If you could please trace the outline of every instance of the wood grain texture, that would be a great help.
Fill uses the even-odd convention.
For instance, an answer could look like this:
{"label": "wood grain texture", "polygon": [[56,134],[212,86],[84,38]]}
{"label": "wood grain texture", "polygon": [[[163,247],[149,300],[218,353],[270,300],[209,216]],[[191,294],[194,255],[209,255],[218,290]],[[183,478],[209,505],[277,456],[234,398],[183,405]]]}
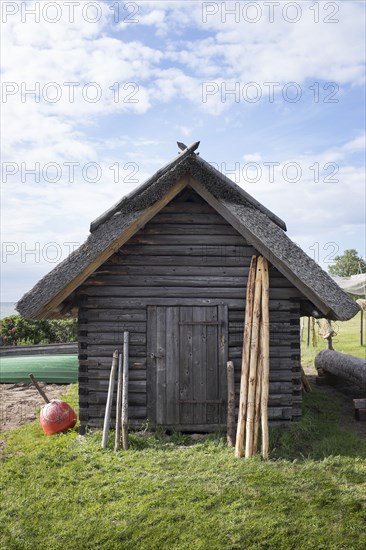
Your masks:
{"label": "wood grain texture", "polygon": [[[235,455],[238,459],[243,456],[246,421],[247,405],[248,393],[249,373],[251,338],[251,332],[253,311],[255,279],[257,260],[256,256],[252,256],[246,293],[246,299],[245,314],[243,338],[242,337],[241,362],[240,395],[238,419],[236,440]],[[232,358],[232,354],[230,351],[230,358]]]}
{"label": "wood grain texture", "polygon": [[270,376],[270,342],[269,325],[270,321],[269,312],[269,279],[268,264],[266,259],[263,259],[262,274],[262,293],[261,316],[262,314],[261,324],[260,343],[262,375],[261,415],[262,439],[262,456],[264,460],[268,460],[269,446],[268,417],[269,382]]}
{"label": "wood grain texture", "polygon": [[247,402],[246,425],[245,450],[245,458],[250,458],[253,453],[253,437],[254,427],[255,405],[255,394],[258,358],[259,338],[259,329],[261,306],[262,280],[262,273],[263,257],[259,256],[257,260],[255,284],[254,292],[253,309],[250,343],[249,377],[248,382],[248,395]]}
{"label": "wood grain texture", "polygon": [[[79,346],[80,367],[79,390],[83,392],[81,406],[82,417],[92,421],[94,408],[88,409],[88,394],[92,407],[101,405],[106,398],[111,356],[115,348],[122,352],[121,340],[124,330],[130,331],[129,401],[134,394],[134,404],[146,405],[149,418],[156,422],[156,400],[150,386],[156,387],[156,360],[149,356],[156,348],[156,306],[165,308],[165,327],[175,326],[181,308],[201,308],[205,319],[211,307],[216,311],[223,305],[228,311],[228,325],[225,329],[225,341],[221,342],[220,327],[216,327],[217,335],[211,332],[212,327],[191,325],[192,351],[192,400],[203,401],[208,399],[208,394],[202,388],[202,378],[209,375],[197,368],[200,363],[207,363],[207,356],[211,355],[218,364],[226,357],[223,369],[219,366],[218,376],[210,379],[211,391],[216,384],[218,397],[226,399],[226,361],[233,360],[236,383],[236,401],[238,405],[238,386],[242,353],[245,307],[245,295],[251,256],[258,253],[241,234],[209,205],[196,197],[192,202],[184,202],[183,195],[177,197],[137,230],[133,241],[127,242],[104,261],[80,288],[79,299],[83,299],[79,312],[80,341]],[[271,267],[270,310],[270,394],[269,407],[273,404],[280,409],[291,406],[292,391],[297,391],[299,371],[299,314],[298,293],[284,277]],[[179,369],[173,370],[181,353],[179,345],[181,327],[175,336],[176,331],[166,333],[165,348],[165,365],[161,364],[165,373],[165,384],[171,388],[165,407],[165,416],[168,425],[175,425],[185,405],[177,405],[179,389]],[[187,426],[202,425],[226,425],[226,406],[201,403],[193,406],[192,421],[187,414]],[[299,414],[297,396],[293,396],[293,418]],[[216,351],[212,346],[213,338],[225,345]],[[140,419],[131,416],[132,423]],[[142,368],[132,367],[140,362]],[[189,385],[185,392],[191,396]],[[185,337],[190,332],[185,328]]]}

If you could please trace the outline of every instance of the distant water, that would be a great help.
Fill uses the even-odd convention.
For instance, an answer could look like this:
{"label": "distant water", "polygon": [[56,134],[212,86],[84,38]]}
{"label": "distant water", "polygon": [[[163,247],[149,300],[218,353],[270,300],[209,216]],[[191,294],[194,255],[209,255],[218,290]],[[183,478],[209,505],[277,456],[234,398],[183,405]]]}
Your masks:
{"label": "distant water", "polygon": [[17,314],[17,312],[15,309],[15,303],[11,302],[0,302],[0,317],[1,319],[10,315]]}

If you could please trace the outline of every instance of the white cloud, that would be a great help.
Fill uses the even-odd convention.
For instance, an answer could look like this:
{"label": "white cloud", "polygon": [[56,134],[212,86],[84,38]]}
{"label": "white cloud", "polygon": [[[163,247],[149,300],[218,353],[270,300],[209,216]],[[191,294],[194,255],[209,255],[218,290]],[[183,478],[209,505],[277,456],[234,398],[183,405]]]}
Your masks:
{"label": "white cloud", "polygon": [[257,162],[261,160],[262,158],[260,153],[256,152],[257,153],[247,154],[243,155],[243,160],[247,161],[248,162]]}
{"label": "white cloud", "polygon": [[[339,3],[338,23],[325,23],[323,19],[331,13],[324,3],[300,3],[303,13],[299,22],[292,24],[283,19],[281,3],[273,25],[265,15],[255,24],[228,15],[224,22],[223,9],[244,9],[240,2],[212,3],[217,12],[204,18],[204,2],[156,2],[139,3],[138,23],[115,22],[110,3],[101,2],[102,18],[93,25],[78,14],[78,7],[74,22],[70,24],[65,11],[59,23],[36,22],[30,17],[23,24],[18,13],[2,26],[3,69],[2,80],[30,90],[38,83],[45,96],[37,103],[29,94],[23,103],[20,92],[9,96],[2,107],[3,160],[25,164],[30,169],[37,161],[42,167],[50,162],[79,162],[81,168],[88,162],[99,163],[104,176],[98,184],[87,182],[78,168],[74,185],[64,175],[59,183],[34,182],[31,176],[22,184],[20,171],[3,186],[3,238],[19,242],[57,240],[83,241],[90,221],[138,184],[131,181],[131,166],[137,164],[139,183],[168,160],[167,142],[179,138],[178,131],[183,138],[201,132],[204,147],[212,150],[211,159],[229,159],[235,149],[235,157],[247,163],[271,161],[277,155],[280,165],[275,168],[275,184],[264,180],[251,184],[242,180],[243,187],[284,218],[296,239],[308,246],[317,239],[325,243],[332,239],[330,227],[345,239],[360,239],[364,216],[362,208],[363,178],[360,155],[365,145],[365,136],[348,119],[348,112],[332,135],[332,126],[350,89],[355,91],[364,83],[364,4],[360,2]],[[264,95],[270,93],[264,82],[288,83],[297,82],[304,90],[317,81],[324,96],[323,83],[333,81],[341,85],[333,111],[327,113],[322,101],[312,109],[296,110],[279,95],[270,107],[273,120],[263,115],[263,103],[251,104],[228,94],[224,102],[221,91],[238,85],[240,95],[246,82],[258,82]],[[302,167],[303,177],[299,183],[290,184],[283,179],[284,164],[295,161]],[[322,170],[326,162],[340,165],[339,184],[323,182],[328,171]],[[60,101],[52,103],[46,94],[50,81],[56,83],[63,93]],[[315,146],[305,153],[301,147],[302,133],[311,132]],[[103,93],[99,102],[88,101],[82,93],[93,92],[94,81]],[[123,180],[114,184],[112,167],[118,161]],[[314,183],[314,162],[320,166],[319,183]],[[75,101],[70,100],[71,82],[80,83],[74,89]],[[317,131],[322,125],[330,127],[321,139]],[[118,102],[111,86],[120,82]],[[317,5],[321,23],[313,22]],[[205,83],[211,86],[204,102]],[[247,176],[255,176],[253,168]]]}

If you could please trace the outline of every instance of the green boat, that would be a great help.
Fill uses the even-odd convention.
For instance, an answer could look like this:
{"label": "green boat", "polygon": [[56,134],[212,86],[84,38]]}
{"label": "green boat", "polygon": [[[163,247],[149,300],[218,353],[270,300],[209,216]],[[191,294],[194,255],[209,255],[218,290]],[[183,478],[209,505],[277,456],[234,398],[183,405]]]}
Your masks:
{"label": "green boat", "polygon": [[64,384],[75,383],[78,379],[78,357],[75,355],[41,355],[9,357],[0,357],[0,383],[8,383],[29,382],[29,373],[33,373],[37,381],[47,383]]}

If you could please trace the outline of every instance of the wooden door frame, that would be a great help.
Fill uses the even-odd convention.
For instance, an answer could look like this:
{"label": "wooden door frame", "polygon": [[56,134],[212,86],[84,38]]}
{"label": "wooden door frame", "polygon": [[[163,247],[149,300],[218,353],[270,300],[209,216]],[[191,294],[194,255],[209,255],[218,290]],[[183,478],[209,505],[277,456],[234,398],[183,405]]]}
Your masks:
{"label": "wooden door frame", "polygon": [[[216,307],[218,318],[220,322],[218,336],[218,366],[219,380],[221,392],[226,403],[226,390],[227,384],[226,365],[228,358],[228,307],[225,303],[217,303],[204,305],[193,303],[190,306],[174,304],[170,306],[165,304],[148,305],[147,310],[147,418],[155,424],[163,425],[181,431],[216,431],[223,428],[225,424],[224,414],[220,412],[220,422],[217,424],[199,424],[191,426],[183,425],[169,425],[158,422],[157,415],[156,397],[157,395],[156,356],[160,353],[158,349],[159,345],[157,341],[157,318],[158,308],[177,307]],[[226,414],[226,409],[222,409]]]}

